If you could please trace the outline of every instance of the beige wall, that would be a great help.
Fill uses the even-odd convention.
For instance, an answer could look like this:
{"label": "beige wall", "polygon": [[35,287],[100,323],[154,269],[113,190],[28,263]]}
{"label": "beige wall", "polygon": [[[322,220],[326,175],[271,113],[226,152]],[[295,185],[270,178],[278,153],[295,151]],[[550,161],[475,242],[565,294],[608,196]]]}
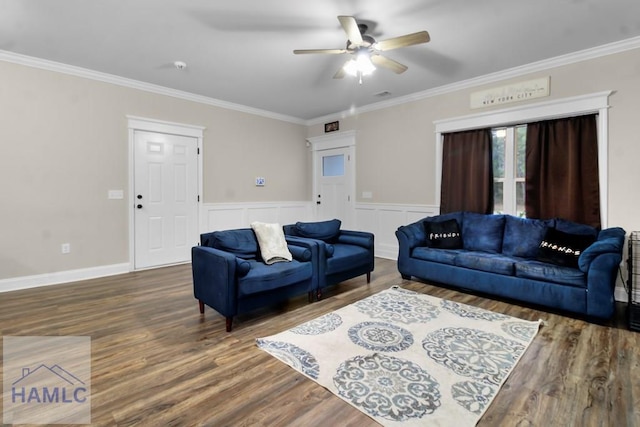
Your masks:
{"label": "beige wall", "polygon": [[[531,102],[569,97],[610,90],[615,92],[610,96],[609,125],[609,226],[623,226],[628,231],[640,229],[640,193],[637,188],[640,181],[640,107],[640,49],[629,51],[582,62],[466,90],[461,90],[397,106],[340,119],[340,130],[357,130],[357,200],[361,202],[385,203],[434,204],[436,200],[435,189],[435,132],[434,121],[486,112],[492,109],[471,110],[469,106],[469,93],[482,89],[543,76],[551,76],[551,96]],[[308,127],[308,136],[323,135],[323,126],[319,124]],[[361,199],[362,191],[373,192],[373,199]],[[510,105],[503,105],[493,109],[505,109]]]}
{"label": "beige wall", "polygon": [[[205,126],[204,149],[204,203],[211,203],[310,200],[310,154],[304,142],[305,137],[324,134],[322,125],[305,126],[29,67],[0,62],[0,165],[1,199],[0,279],[95,267],[128,262],[128,152],[127,115]],[[478,113],[469,109],[469,93],[482,87],[427,98],[398,106],[341,119],[340,130],[357,129],[357,200],[361,202],[415,204],[435,204],[435,138],[433,121]],[[640,229],[640,204],[637,187],[640,180],[640,154],[638,101],[640,97],[640,50],[634,50],[512,79],[518,81],[539,76],[551,75],[551,100],[612,89],[609,129],[609,225],[623,226],[627,231]],[[125,200],[107,200],[109,189],[125,189]],[[253,184],[256,176],[266,176],[267,186],[259,189]],[[67,255],[60,254],[60,243],[71,242],[72,252]],[[372,192],[373,199],[360,199],[363,191]],[[492,87],[508,81],[486,85]]]}
{"label": "beige wall", "polygon": [[[178,99],[68,75],[4,62],[0,62],[0,174],[1,189],[0,279],[95,267],[128,262],[128,144],[127,115],[204,126],[204,203],[256,201],[293,201],[310,200],[310,180],[308,176],[309,153],[305,144],[306,126]],[[107,200],[109,189],[125,189],[125,200]],[[266,176],[267,186],[256,189],[254,182],[256,176]],[[61,255],[60,244],[71,242],[71,254]]]}

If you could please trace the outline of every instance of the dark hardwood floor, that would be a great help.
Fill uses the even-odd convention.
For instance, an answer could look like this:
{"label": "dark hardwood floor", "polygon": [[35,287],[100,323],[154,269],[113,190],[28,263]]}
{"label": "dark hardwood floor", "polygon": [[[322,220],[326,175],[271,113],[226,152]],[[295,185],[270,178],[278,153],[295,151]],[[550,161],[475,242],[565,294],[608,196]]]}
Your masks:
{"label": "dark hardwood floor", "polygon": [[343,283],[326,292],[323,301],[308,304],[306,294],[279,306],[235,318],[233,332],[226,333],[224,318],[208,307],[202,316],[193,297],[190,264],[75,283],[0,294],[0,324],[2,335],[79,335],[92,337],[92,422],[98,426],[196,426],[369,426],[377,423],[312,381],[257,348],[254,339],[282,331],[397,284],[413,290],[530,320],[543,319],[545,324],[481,420],[478,426],[640,426],[640,334],[626,330],[624,305],[620,304],[616,317],[606,325],[589,323],[580,319],[419,282],[402,280],[393,261],[378,258],[371,282],[368,286],[364,276]]}

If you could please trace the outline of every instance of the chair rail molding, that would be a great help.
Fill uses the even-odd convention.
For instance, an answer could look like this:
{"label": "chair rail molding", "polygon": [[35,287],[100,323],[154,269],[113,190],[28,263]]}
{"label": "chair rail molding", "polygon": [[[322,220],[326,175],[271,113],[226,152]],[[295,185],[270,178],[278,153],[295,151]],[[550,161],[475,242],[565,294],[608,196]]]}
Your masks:
{"label": "chair rail molding", "polygon": [[299,221],[311,221],[313,213],[312,201],[286,201],[282,202],[251,202],[229,203],[206,203],[202,204],[201,216],[203,219],[200,233],[222,230],[242,228],[246,228],[250,226],[251,222],[256,221],[271,223],[278,223],[282,225],[292,223]]}

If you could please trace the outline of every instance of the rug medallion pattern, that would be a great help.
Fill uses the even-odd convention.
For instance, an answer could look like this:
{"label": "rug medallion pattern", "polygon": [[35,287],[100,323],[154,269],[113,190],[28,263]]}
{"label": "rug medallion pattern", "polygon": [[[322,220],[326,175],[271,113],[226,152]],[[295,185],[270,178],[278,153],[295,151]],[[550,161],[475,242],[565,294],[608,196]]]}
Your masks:
{"label": "rug medallion pattern", "polygon": [[392,426],[428,425],[439,426],[454,425],[458,427],[475,425],[487,408],[514,367],[538,332],[540,322],[528,321],[394,287],[276,335],[256,340],[258,347],[314,380],[383,425]]}

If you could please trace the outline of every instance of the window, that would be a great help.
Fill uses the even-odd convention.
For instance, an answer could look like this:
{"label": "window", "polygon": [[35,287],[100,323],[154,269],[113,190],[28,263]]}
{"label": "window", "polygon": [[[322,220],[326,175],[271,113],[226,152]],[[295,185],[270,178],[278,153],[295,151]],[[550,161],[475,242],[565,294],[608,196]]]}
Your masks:
{"label": "window", "polygon": [[522,125],[508,127],[492,128],[492,158],[494,181],[494,213],[505,213],[525,218],[525,169],[526,141],[527,125]]}
{"label": "window", "polygon": [[333,176],[343,176],[345,172],[344,155],[340,154],[341,155],[322,156],[322,176],[326,177]]}
{"label": "window", "polygon": [[434,121],[435,131],[436,162],[434,171],[435,175],[435,185],[436,205],[441,205],[442,163],[442,150],[443,134],[462,131],[467,129],[490,128],[503,126],[507,123],[528,123],[560,117],[568,117],[594,113],[598,115],[598,176],[600,192],[600,205],[601,227],[605,229],[608,225],[608,206],[606,202],[608,198],[608,112],[609,106],[608,99],[612,91],[602,91],[568,98],[554,99],[533,104],[529,103],[491,112],[482,112],[477,114]]}

